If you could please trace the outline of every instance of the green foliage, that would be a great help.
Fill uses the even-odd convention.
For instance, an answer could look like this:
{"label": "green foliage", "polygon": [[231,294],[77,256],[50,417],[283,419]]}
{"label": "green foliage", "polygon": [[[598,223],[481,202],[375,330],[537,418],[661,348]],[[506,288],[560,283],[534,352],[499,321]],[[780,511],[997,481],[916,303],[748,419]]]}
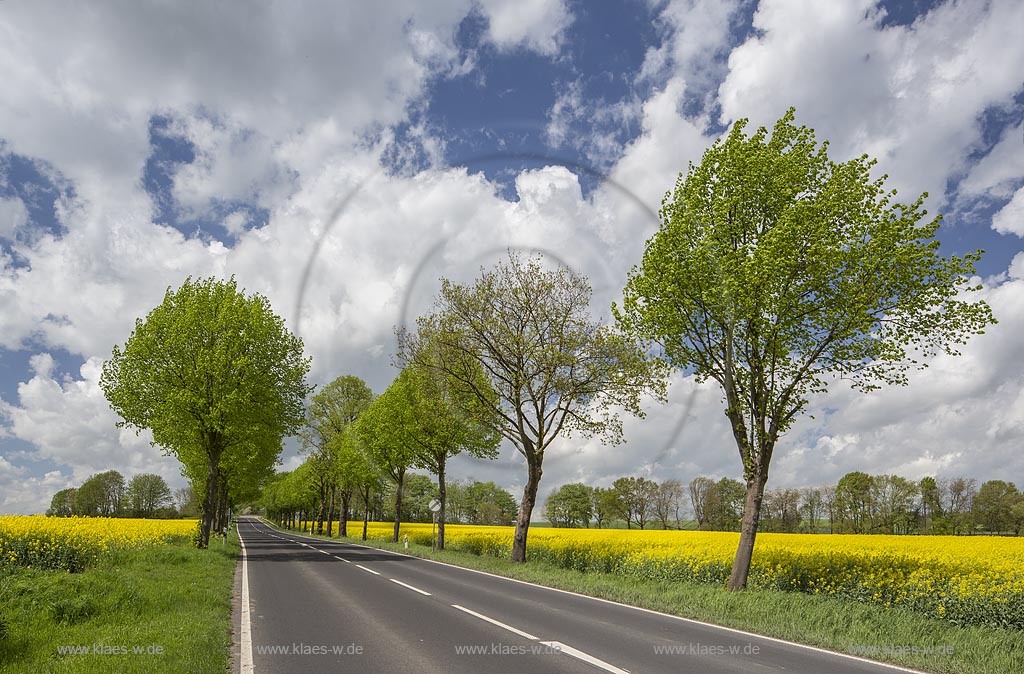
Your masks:
{"label": "green foliage", "polygon": [[395,422],[407,424],[409,434],[416,446],[414,464],[437,475],[443,473],[446,460],[463,452],[478,458],[495,459],[501,438],[492,426],[485,421],[496,396],[481,368],[477,367],[470,371],[475,387],[488,402],[483,403],[452,380],[452,376],[435,367],[426,364],[431,358],[438,362],[442,358],[429,350],[444,348],[440,343],[427,341],[419,343],[426,352],[418,354],[411,365],[402,370],[396,380],[396,385],[405,398],[401,416]]}
{"label": "green foliage", "polygon": [[59,491],[52,497],[50,506],[46,513],[47,516],[62,517],[69,517],[76,514],[75,501],[77,490],[76,488],[68,488]]}
{"label": "green foliage", "polygon": [[404,516],[405,521],[412,522],[428,523],[432,521],[433,514],[429,509],[429,502],[438,496],[438,487],[429,476],[415,473],[406,476],[403,487],[405,491],[403,496]]}
{"label": "green foliage", "polygon": [[110,517],[122,514],[122,502],[125,491],[125,484],[123,476],[115,470],[91,475],[76,491],[74,501],[74,514],[84,516],[103,516]]}
{"label": "green foliage", "polygon": [[973,500],[974,519],[978,528],[984,531],[999,533],[1010,531],[1019,532],[1021,528],[1021,524],[1017,518],[1016,506],[1024,501],[1024,497],[1020,493],[1014,483],[1001,480],[991,480],[982,484]]}
{"label": "green foliage", "polygon": [[745,137],[746,119],[736,122],[726,138],[708,149],[699,165],[692,164],[663,202],[661,228],[647,244],[642,264],[630,273],[622,307],[612,308],[619,324],[632,333],[661,344],[665,358],[675,366],[718,381],[727,395],[727,408],[748,479],[807,404],[809,394],[823,391],[834,376],[863,391],[885,384],[906,384],[906,372],[934,353],[957,353],[956,347],[995,321],[986,303],[966,301],[961,294],[981,288],[964,286],[981,254],[941,257],[934,236],[940,217],[924,223],[923,195],[909,204],[896,203],[883,186],[885,176],[873,181],[869,173],[876,163],[864,156],[837,164],[827,159],[827,143],[818,146],[811,129],[794,126],[792,109],[776,123],[770,137],[764,127]]}
{"label": "green foliage", "polygon": [[743,484],[731,478],[722,478],[716,482],[711,478],[700,476],[691,481],[689,488],[690,498],[698,528],[702,530],[733,531],[738,528],[744,504],[745,489]]}
{"label": "green foliage", "polygon": [[[363,380],[351,375],[344,375],[337,378],[312,397],[306,416],[305,424],[300,434],[304,448],[311,451],[309,461],[316,478],[323,487],[320,493],[321,502],[327,498],[330,490],[339,488],[346,494],[356,487],[355,474],[349,465],[353,460],[352,453],[354,449],[350,426],[373,401],[373,393]],[[320,503],[321,512],[326,510],[326,504]]]}
{"label": "green foliage", "polygon": [[359,417],[353,425],[354,435],[372,463],[386,475],[397,483],[401,482],[406,471],[413,466],[416,460],[416,444],[413,427],[408,421],[408,400],[406,392],[402,390],[402,384],[397,378],[383,394],[376,398]]}
{"label": "green foliage", "polygon": [[656,482],[642,477],[622,477],[615,480],[612,487],[616,494],[616,502],[618,513],[627,523],[627,527],[631,527],[632,523],[636,523],[640,530],[644,528],[653,511],[654,502],[657,496],[658,486]]}
{"label": "green foliage", "polygon": [[[433,335],[440,345],[435,362],[420,361],[426,367],[442,371],[489,411],[492,425],[530,459],[545,448],[560,431],[576,431],[586,436],[598,435],[608,442],[621,442],[621,423],[610,407],[617,406],[642,418],[639,399],[646,392],[665,395],[658,362],[650,361],[635,344],[612,328],[592,322],[589,311],[591,288],[586,278],[566,268],[548,269],[539,256],[523,260],[515,252],[490,270],[483,270],[472,286],[463,286],[442,278],[442,291],[437,301],[438,313],[419,319],[420,331]],[[400,335],[404,356],[413,357],[419,352],[409,343],[409,335]],[[487,388],[476,385],[481,368],[489,380]],[[532,424],[526,429],[518,422],[528,419]],[[528,415],[526,410],[536,405],[537,414]]]}
{"label": "green foliage", "polygon": [[512,524],[518,507],[515,497],[509,492],[491,481],[467,483],[448,481],[446,485],[449,509],[449,522],[454,523],[507,526]]}
{"label": "green foliage", "polygon": [[836,508],[839,514],[839,518],[850,533],[864,533],[870,530],[873,511],[873,504],[872,489],[873,481],[871,476],[861,471],[855,471],[842,476],[836,488]]}
{"label": "green foliage", "polygon": [[619,516],[621,508],[617,491],[611,488],[594,487],[592,492],[593,496],[593,512],[596,523],[599,529],[605,523],[609,523],[615,518]]}
{"label": "green foliage", "polygon": [[126,490],[125,499],[127,503],[125,509],[133,517],[149,518],[155,516],[159,510],[168,506],[172,503],[172,493],[166,482],[161,476],[154,474],[140,474],[133,477],[129,482]]}
{"label": "green foliage", "polygon": [[557,527],[565,527],[588,526],[593,515],[594,505],[594,499],[593,488],[581,483],[570,483],[562,486],[552,492],[548,497],[545,503],[545,516],[549,523]]}

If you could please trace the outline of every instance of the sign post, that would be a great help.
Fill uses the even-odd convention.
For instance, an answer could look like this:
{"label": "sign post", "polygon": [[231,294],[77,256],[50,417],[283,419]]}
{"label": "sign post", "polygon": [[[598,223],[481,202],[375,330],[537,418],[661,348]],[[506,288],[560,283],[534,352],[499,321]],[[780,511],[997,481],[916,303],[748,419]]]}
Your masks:
{"label": "sign post", "polygon": [[437,521],[437,514],[440,510],[441,504],[439,500],[435,498],[430,501],[428,505],[429,508],[432,512],[432,550],[436,549],[435,541]]}

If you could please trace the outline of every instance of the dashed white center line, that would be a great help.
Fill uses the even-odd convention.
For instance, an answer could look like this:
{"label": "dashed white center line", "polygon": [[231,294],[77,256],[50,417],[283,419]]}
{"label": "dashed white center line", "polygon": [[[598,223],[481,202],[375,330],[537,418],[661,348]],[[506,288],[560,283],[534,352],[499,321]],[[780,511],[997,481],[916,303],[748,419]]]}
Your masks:
{"label": "dashed white center line", "polygon": [[395,583],[426,596],[431,596],[431,593],[425,591],[403,582],[393,578],[389,578],[390,581]]}
{"label": "dashed white center line", "polygon": [[557,641],[541,641],[542,644],[562,653],[576,658],[601,669],[614,674],[630,674],[628,671],[617,667],[577,649]]}
{"label": "dashed white center line", "polygon": [[380,573],[374,570],[358,564],[356,566],[375,575],[381,575]]}
{"label": "dashed white center line", "polygon": [[518,629],[462,606],[453,604],[452,607],[474,616],[480,619],[500,627],[530,640],[537,640],[537,637],[533,635]]}
{"label": "dashed white center line", "polygon": [[351,560],[346,559],[335,555],[334,557],[337,559],[346,563],[352,563]]}

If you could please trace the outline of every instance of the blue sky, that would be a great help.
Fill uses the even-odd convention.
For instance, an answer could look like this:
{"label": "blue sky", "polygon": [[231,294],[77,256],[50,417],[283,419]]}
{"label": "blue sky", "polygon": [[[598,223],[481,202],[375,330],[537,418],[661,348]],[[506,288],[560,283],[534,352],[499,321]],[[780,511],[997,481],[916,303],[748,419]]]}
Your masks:
{"label": "blue sky", "polygon": [[[394,376],[392,328],[428,307],[440,275],[465,280],[507,247],[546,251],[589,274],[595,287],[594,314],[604,317],[657,224],[654,213],[678,174],[739,117],[767,126],[793,105],[799,122],[815,128],[837,161],[868,152],[905,200],[927,191],[929,211],[945,216],[938,235],[947,254],[986,249],[977,272],[1000,323],[955,359],[938,359],[907,388],[860,396],[838,388],[822,397],[779,447],[770,486],[804,486],[833,481],[849,470],[1024,480],[1024,346],[1024,75],[1024,7],[1015,2],[628,1],[612,3],[453,0],[436,2],[270,4],[181,8],[159,4],[0,3],[0,58],[5,76],[0,128],[0,512],[41,512],[54,492],[112,467],[127,475],[154,471],[181,487],[178,463],[135,434],[118,430],[97,383],[102,361],[133,325],[188,275],[235,275],[247,290],[263,293],[305,341],[317,385],[351,372],[381,392]],[[611,447],[567,437],[549,450],[542,493],[569,480],[601,485],[627,474],[687,480],[700,474],[736,476],[740,471],[715,388],[676,373],[667,405],[649,404],[647,420],[626,419],[626,445]],[[459,458],[452,473],[521,489],[525,470],[511,449],[493,463]],[[286,468],[299,460],[293,442],[283,455]]]}

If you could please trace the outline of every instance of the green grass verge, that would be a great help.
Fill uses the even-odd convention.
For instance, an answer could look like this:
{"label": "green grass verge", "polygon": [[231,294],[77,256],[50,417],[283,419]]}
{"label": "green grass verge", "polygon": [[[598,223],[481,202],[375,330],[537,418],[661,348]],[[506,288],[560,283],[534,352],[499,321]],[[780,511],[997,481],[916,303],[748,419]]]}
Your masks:
{"label": "green grass verge", "polygon": [[411,543],[406,551],[402,544],[376,540],[361,541],[357,536],[343,539],[332,538],[434,560],[724,626],[940,674],[1005,674],[1024,671],[1024,633],[984,627],[962,627],[909,612],[841,599],[791,592],[755,590],[734,593],[715,586],[681,582],[649,581],[606,573],[583,573],[536,560],[514,565],[510,560],[455,551],[433,551],[430,547]]}
{"label": "green grass verge", "polygon": [[[93,567],[77,573],[16,567],[0,569],[0,670],[5,674],[72,673],[93,674],[208,673],[225,674],[229,663],[233,578],[239,547],[236,535],[230,535],[226,545],[215,539],[208,550],[197,550],[182,542],[110,554]],[[80,652],[60,652],[64,647],[78,648]]]}

